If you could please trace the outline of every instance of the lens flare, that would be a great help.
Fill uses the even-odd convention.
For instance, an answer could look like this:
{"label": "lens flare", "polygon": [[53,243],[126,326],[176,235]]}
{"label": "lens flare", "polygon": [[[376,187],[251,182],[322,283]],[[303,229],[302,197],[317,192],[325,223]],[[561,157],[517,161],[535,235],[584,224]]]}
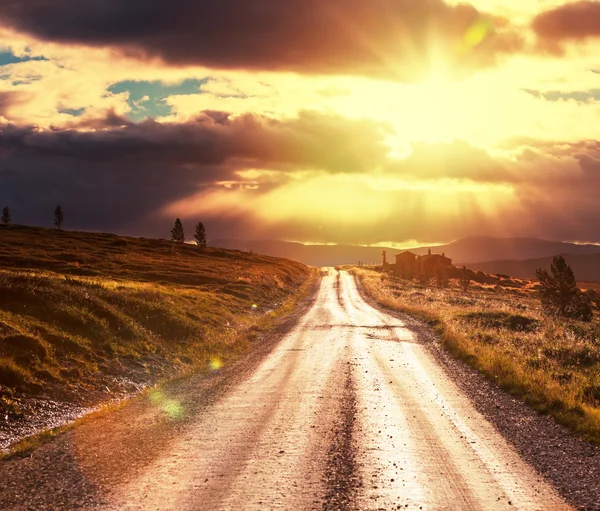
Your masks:
{"label": "lens flare", "polygon": [[159,404],[165,400],[165,397],[163,391],[159,389],[155,389],[149,394],[149,398],[152,404]]}
{"label": "lens flare", "polygon": [[162,411],[171,419],[178,419],[182,417],[183,413],[183,409],[179,401],[173,400],[166,400],[162,406]]}
{"label": "lens flare", "polygon": [[463,37],[463,46],[465,50],[475,47],[484,41],[489,34],[493,31],[494,27],[491,21],[482,19],[475,22],[468,28]]}
{"label": "lens flare", "polygon": [[176,400],[167,398],[163,391],[159,389],[154,389],[149,395],[150,402],[160,408],[165,415],[171,419],[180,419],[183,415],[183,408],[180,402]]}
{"label": "lens flare", "polygon": [[223,362],[222,361],[219,357],[214,357],[216,358],[212,358],[209,362],[209,366],[212,371],[216,371],[220,370],[223,366]]}

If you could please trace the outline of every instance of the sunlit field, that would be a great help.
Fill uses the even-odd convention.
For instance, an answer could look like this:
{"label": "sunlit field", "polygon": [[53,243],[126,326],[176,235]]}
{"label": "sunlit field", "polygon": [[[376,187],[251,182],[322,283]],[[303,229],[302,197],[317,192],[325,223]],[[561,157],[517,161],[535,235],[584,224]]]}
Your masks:
{"label": "sunlit field", "polygon": [[446,348],[495,381],[504,389],[522,398],[541,412],[548,413],[600,445],[600,323],[597,312],[592,323],[550,318],[543,316],[534,282],[512,280],[513,287],[472,283],[465,293],[454,280],[447,289],[439,289],[363,268],[353,268],[365,293],[382,305],[423,319],[439,333]]}
{"label": "sunlit field", "polygon": [[27,402],[15,396],[43,396],[61,400],[94,401],[196,369],[217,370],[245,351],[273,326],[276,317],[292,309],[299,295],[312,285],[311,271],[302,264],[247,253],[175,244],[166,241],[123,238],[111,235],[68,232],[35,228],[3,227],[0,242],[0,407],[2,414],[21,415],[27,413]]}

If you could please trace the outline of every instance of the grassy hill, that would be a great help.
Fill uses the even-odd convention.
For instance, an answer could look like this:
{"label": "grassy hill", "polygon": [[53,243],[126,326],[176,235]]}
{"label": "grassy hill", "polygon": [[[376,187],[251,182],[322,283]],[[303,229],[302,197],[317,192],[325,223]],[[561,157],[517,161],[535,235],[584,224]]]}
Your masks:
{"label": "grassy hill", "polygon": [[0,227],[0,412],[20,414],[19,396],[43,396],[66,401],[90,399],[201,367],[215,369],[245,350],[274,324],[274,318],[292,310],[299,296],[307,292],[314,280],[312,270],[300,263],[247,253],[210,248],[203,251],[194,246],[174,244],[168,241],[119,237],[115,235],[61,231],[29,227]]}

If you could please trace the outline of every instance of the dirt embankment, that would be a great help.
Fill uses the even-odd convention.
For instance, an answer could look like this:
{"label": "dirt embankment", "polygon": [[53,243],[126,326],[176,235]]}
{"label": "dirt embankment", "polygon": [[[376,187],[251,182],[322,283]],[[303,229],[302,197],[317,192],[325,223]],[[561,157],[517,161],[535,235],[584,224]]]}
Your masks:
{"label": "dirt embankment", "polygon": [[0,448],[5,447],[15,439],[79,416],[101,403],[131,395],[160,380],[199,369],[215,370],[250,349],[259,336],[273,327],[275,320],[293,309],[299,295],[306,294],[315,276],[310,269],[299,263],[241,252],[176,244],[168,241],[128,238],[105,234],[69,232],[36,228],[11,226],[0,228]]}

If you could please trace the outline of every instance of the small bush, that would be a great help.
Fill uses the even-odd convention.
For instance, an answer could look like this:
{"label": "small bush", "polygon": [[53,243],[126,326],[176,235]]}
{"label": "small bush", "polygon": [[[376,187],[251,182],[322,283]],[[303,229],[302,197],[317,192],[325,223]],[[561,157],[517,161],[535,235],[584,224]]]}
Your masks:
{"label": "small bush", "polygon": [[600,384],[593,384],[595,385],[590,385],[585,388],[583,392],[583,401],[592,406],[600,408]]}
{"label": "small bush", "polygon": [[549,347],[542,350],[545,356],[556,361],[565,368],[586,367],[590,367],[600,362],[600,353],[587,345],[572,347]]}
{"label": "small bush", "polygon": [[539,321],[522,315],[512,314],[500,311],[486,312],[475,312],[460,314],[457,316],[461,319],[468,322],[477,324],[482,327],[486,328],[505,329],[513,331],[526,332],[531,332],[536,330],[539,325]]}
{"label": "small bush", "polygon": [[30,380],[30,376],[27,371],[16,365],[12,360],[4,359],[0,359],[0,384],[10,388],[22,389]]}
{"label": "small bush", "polygon": [[20,356],[27,355],[26,359],[31,355],[37,357],[40,361],[44,361],[48,355],[46,348],[41,341],[35,338],[23,335],[13,335],[0,339],[0,351],[3,355]]}

